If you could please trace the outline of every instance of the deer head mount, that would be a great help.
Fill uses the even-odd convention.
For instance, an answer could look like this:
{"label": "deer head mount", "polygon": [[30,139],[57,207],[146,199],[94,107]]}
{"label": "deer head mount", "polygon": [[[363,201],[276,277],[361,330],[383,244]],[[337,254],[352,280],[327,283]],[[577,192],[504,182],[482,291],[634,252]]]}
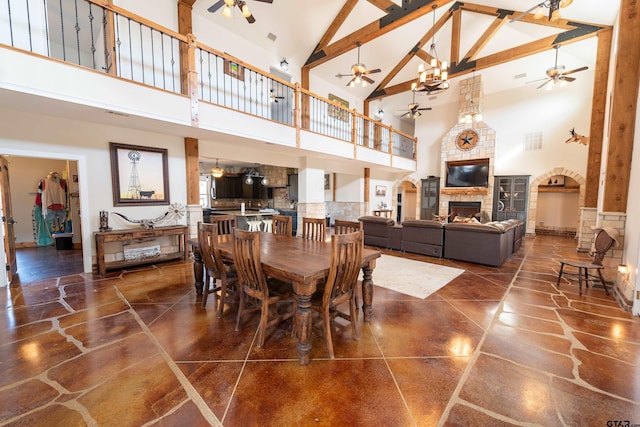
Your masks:
{"label": "deer head mount", "polygon": [[575,128],[571,128],[570,133],[571,137],[564,142],[567,143],[578,142],[579,144],[588,145],[589,139],[588,137],[580,135],[575,132]]}

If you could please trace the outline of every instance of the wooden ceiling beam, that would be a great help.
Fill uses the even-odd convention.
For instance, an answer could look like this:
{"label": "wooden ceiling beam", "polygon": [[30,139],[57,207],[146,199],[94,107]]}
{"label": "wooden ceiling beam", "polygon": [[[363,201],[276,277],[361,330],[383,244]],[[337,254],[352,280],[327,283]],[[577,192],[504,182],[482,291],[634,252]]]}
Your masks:
{"label": "wooden ceiling beam", "polygon": [[415,56],[417,56],[425,62],[429,62],[432,56],[422,49],[432,38],[434,34],[440,30],[451,16],[451,13],[444,13],[431,29],[428,30],[425,34],[416,44],[398,63],[385,77],[379,84],[375,90],[376,91],[386,86],[410,61]]}
{"label": "wooden ceiling beam", "polygon": [[[609,27],[597,27],[593,25],[584,24],[585,26],[574,28],[568,31],[547,37],[490,55],[471,61],[464,60],[457,64],[452,65],[449,69],[449,79],[461,76],[476,71],[488,68],[528,56],[543,52],[551,49],[557,45],[563,45],[575,43],[592,37],[597,36],[599,30],[604,29],[609,29]],[[393,86],[381,89],[375,91],[367,97],[369,101],[411,90],[411,85],[414,80],[398,83]]]}
{"label": "wooden ceiling beam", "polygon": [[358,0],[347,0],[337,15],[334,19],[314,50],[314,53],[323,49],[328,45],[331,40],[335,35],[341,26],[345,21],[358,2]]}
{"label": "wooden ceiling beam", "polygon": [[402,6],[393,4],[385,16],[363,27],[335,42],[329,45],[315,50],[305,63],[306,67],[313,68],[339,56],[355,48],[358,42],[363,43],[369,42],[431,12],[434,6],[437,8],[451,2],[451,0],[413,0],[410,2],[403,2]]}
{"label": "wooden ceiling beam", "polygon": [[460,58],[460,51],[461,29],[461,9],[457,8],[452,14],[452,31],[451,42],[450,63],[457,63]]}
{"label": "wooden ceiling beam", "polygon": [[393,6],[397,6],[396,5],[393,1],[389,0],[367,0],[368,2],[382,10],[386,12]]}
{"label": "wooden ceiling beam", "polygon": [[[465,56],[466,61],[474,60],[480,52],[502,27],[507,21],[504,17],[497,17],[490,25],[480,38],[476,42],[470,49]],[[453,60],[450,61],[453,63]]]}

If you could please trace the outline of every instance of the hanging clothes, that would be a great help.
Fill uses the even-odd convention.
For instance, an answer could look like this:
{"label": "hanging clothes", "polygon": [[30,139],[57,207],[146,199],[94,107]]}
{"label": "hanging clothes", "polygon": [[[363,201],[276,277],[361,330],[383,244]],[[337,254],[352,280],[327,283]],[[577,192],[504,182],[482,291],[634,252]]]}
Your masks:
{"label": "hanging clothes", "polygon": [[64,188],[58,174],[54,172],[50,174],[42,183],[42,212],[45,217],[49,217],[49,211],[63,211],[66,207],[66,188]]}
{"label": "hanging clothes", "polygon": [[51,172],[47,177],[39,182],[38,191],[36,195],[33,216],[35,238],[37,246],[47,246],[54,243],[52,233],[61,232],[66,229],[67,205],[66,181],[60,178],[58,172]]}

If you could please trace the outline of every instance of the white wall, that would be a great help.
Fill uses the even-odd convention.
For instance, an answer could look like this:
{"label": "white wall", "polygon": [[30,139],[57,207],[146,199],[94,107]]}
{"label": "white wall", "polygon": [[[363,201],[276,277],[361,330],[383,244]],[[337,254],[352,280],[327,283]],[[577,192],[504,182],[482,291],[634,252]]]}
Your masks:
{"label": "white wall", "polygon": [[[622,264],[630,265],[630,283],[635,283],[635,287],[636,291],[640,290],[640,276],[638,272],[640,265],[640,219],[640,192],[637,187],[640,182],[640,108],[636,112],[634,135],[634,146],[627,206],[627,218],[625,232]],[[640,316],[640,300],[634,298],[633,305],[633,313]],[[638,105],[640,105],[640,90],[638,96]]]}
{"label": "white wall", "polygon": [[579,202],[579,193],[562,193],[538,193],[536,224],[540,226],[544,229],[561,230],[569,229],[578,230]]}
{"label": "white wall", "polygon": [[[114,207],[112,195],[109,142],[115,142],[168,149],[170,201],[186,205],[186,170],[183,138],[162,134],[114,127],[83,121],[68,120],[47,116],[25,113],[14,110],[0,110],[0,154],[45,158],[78,160],[79,187],[82,215],[82,234],[84,265],[85,272],[91,272],[92,256],[95,252],[92,235],[99,227],[99,211],[104,210],[111,212],[116,211],[135,219],[153,218],[166,211],[166,206],[136,207]],[[126,228],[131,225],[117,220],[111,216],[110,225],[114,228]],[[186,222],[184,217],[182,223]]]}

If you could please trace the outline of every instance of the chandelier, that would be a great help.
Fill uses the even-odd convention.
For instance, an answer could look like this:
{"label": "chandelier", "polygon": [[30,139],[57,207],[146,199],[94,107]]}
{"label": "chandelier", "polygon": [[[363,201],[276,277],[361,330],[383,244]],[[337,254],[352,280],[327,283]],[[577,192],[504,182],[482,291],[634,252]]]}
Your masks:
{"label": "chandelier", "polygon": [[224,172],[224,169],[219,167],[218,163],[218,159],[216,159],[216,166],[210,170],[211,175],[215,178],[219,178],[223,176]]}
{"label": "chandelier", "polygon": [[248,185],[252,185],[254,181],[254,178],[259,178],[260,180],[261,178],[260,183],[264,186],[268,184],[268,180],[265,176],[260,174],[255,168],[251,168],[247,173],[246,171],[244,182]]}
{"label": "chandelier", "polygon": [[433,94],[443,92],[451,86],[448,80],[448,70],[447,61],[439,61],[436,49],[435,38],[435,12],[437,5],[432,5],[433,13],[432,38],[429,53],[431,59],[429,64],[421,63],[418,68],[418,78],[416,82],[412,83],[412,92],[419,94]]}
{"label": "chandelier", "polygon": [[459,118],[459,123],[463,124],[461,123],[470,124],[473,129],[475,123],[482,121],[482,114],[480,110],[480,106],[475,104],[474,100],[475,94],[475,70],[472,75],[471,92],[471,97],[466,111],[462,112]]}

